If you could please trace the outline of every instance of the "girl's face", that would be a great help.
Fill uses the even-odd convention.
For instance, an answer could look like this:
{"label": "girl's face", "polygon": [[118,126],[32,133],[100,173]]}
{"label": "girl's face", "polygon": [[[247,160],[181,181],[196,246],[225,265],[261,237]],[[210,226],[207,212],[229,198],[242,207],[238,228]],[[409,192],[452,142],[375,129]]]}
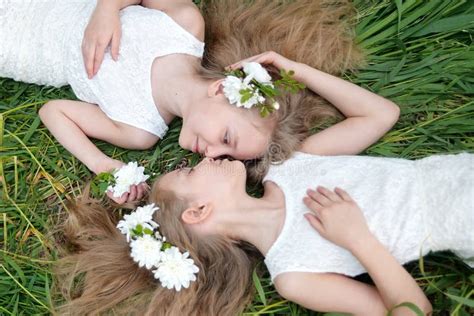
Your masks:
{"label": "girl's face", "polygon": [[193,168],[185,168],[176,170],[161,177],[159,181],[159,187],[168,190],[172,191],[179,197],[189,202],[194,202],[203,204],[210,203],[216,206],[226,206],[233,200],[230,197],[245,193],[246,176],[246,172],[244,164],[237,160],[233,161],[225,160],[214,160],[211,158],[204,158],[198,165]]}
{"label": "girl's face", "polygon": [[228,156],[241,160],[252,159],[262,157],[269,145],[272,133],[273,124],[270,118],[261,118],[256,110],[250,110],[236,107],[230,104],[222,93],[217,94],[204,100],[205,104],[202,105],[198,104],[183,120],[183,124],[179,139],[180,146],[187,149],[201,154],[207,157],[216,158],[224,156]]}

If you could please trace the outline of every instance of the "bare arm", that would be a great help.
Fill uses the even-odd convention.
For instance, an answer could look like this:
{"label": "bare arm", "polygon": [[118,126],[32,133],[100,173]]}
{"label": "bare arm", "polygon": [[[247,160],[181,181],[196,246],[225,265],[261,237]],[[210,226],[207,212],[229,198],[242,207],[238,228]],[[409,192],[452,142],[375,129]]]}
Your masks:
{"label": "bare arm", "polygon": [[[135,143],[137,140],[141,142],[148,135],[139,135],[129,128],[124,130],[124,128],[117,125],[101,111],[99,106],[84,102],[65,100],[55,100],[47,103],[40,110],[39,114],[43,122],[54,136],[67,150],[81,161],[92,171],[97,174],[101,172],[106,172],[121,167],[123,163],[107,156],[96,147],[87,136],[100,139],[125,148],[136,148],[143,144]],[[141,199],[146,190],[146,184],[131,187],[130,193],[125,193],[121,198],[112,198],[119,204],[137,199]],[[150,144],[155,140],[151,136]]]}
{"label": "bare arm", "polygon": [[39,112],[40,118],[56,139],[72,154],[88,167],[92,171],[97,174],[101,172],[108,171],[120,166],[120,162],[116,161],[102,153],[91,141],[88,136],[99,139],[111,141],[117,133],[117,128],[109,118],[95,105],[86,102],[65,100],[55,100],[49,102],[42,107]]}
{"label": "bare arm", "polygon": [[326,129],[310,137],[303,142],[301,150],[308,153],[325,155],[348,154],[355,154],[359,153],[374,143],[389,130],[397,122],[399,115],[399,107],[391,101],[347,81],[320,71],[300,63],[295,70],[295,78],[303,83],[310,89],[330,102],[346,116],[345,120]]}
{"label": "bare arm", "polygon": [[204,40],[204,20],[198,8],[189,0],[130,0],[99,0],[88,24],[85,30],[82,45],[82,51],[84,63],[89,79],[96,75],[103,60],[106,48],[110,45],[112,58],[117,61],[119,57],[119,51],[121,35],[121,27],[119,11],[127,6],[140,4],[151,9],[157,9],[165,12],[184,28],[202,41]]}
{"label": "bare arm", "polygon": [[120,10],[128,6],[138,4],[142,1],[138,0],[98,0],[89,22],[84,32],[84,37],[82,43],[82,51],[85,68],[89,79],[96,75],[103,60],[106,48],[110,43],[111,49],[111,56],[116,62],[119,57],[119,50],[121,34],[121,26],[119,14]]}
{"label": "bare arm", "polygon": [[[314,213],[305,215],[311,225],[318,231],[321,236],[350,251],[355,256],[368,272],[375,284],[379,295],[385,307],[389,310],[398,305],[405,302],[410,302],[416,305],[427,314],[431,313],[431,304],[410,274],[404,269],[390,253],[372,234],[368,228],[362,213],[357,205],[345,191],[337,188],[334,192],[320,186],[316,191],[308,190],[308,195],[304,200],[305,204]],[[405,307],[394,309],[394,315],[412,315]]]}
{"label": "bare arm", "polygon": [[303,143],[300,150],[309,153],[323,155],[356,154],[364,150],[386,133],[397,121],[399,114],[398,106],[386,99],[349,82],[315,69],[307,65],[292,61],[274,52],[266,52],[244,60],[230,66],[233,69],[242,67],[242,63],[252,61],[264,64],[271,64],[280,69],[295,70],[295,79],[303,83],[310,89],[330,102],[346,116],[345,120],[307,138]]}
{"label": "bare arm", "polygon": [[309,273],[291,272],[278,276],[275,281],[275,285],[280,295],[304,307],[315,311],[324,312],[332,312],[347,313],[358,316],[378,316],[387,314],[387,310],[380,296],[375,287],[363,283],[338,274],[326,273]]}
{"label": "bare arm", "polygon": [[140,5],[151,9],[155,9],[163,11],[190,33],[202,41],[204,41],[204,28],[205,22],[197,6],[190,0],[143,0]]}

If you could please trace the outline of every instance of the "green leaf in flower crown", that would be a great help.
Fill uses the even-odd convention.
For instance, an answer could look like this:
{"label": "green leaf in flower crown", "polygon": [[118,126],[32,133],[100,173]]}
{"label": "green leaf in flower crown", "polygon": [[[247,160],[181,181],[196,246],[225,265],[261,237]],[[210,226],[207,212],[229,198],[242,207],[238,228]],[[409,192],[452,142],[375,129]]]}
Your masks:
{"label": "green leaf in flower crown", "polygon": [[140,224],[139,224],[134,228],[133,227],[132,231],[135,237],[136,236],[142,236],[143,234],[143,226]]}
{"label": "green leaf in flower crown", "polygon": [[305,85],[299,82],[293,78],[294,72],[293,70],[287,71],[281,68],[280,73],[281,78],[274,83],[275,85],[276,86],[288,92],[292,93],[296,93],[300,90],[304,89]]}
{"label": "green leaf in flower crown", "polygon": [[277,89],[268,84],[262,84],[255,81],[255,83],[254,83],[260,91],[265,97],[272,98],[276,96],[281,95],[281,92]]}
{"label": "green leaf in flower crown", "polygon": [[239,91],[241,95],[241,99],[240,102],[243,103],[244,103],[251,99],[253,95],[253,91],[250,89],[244,89]]}
{"label": "green leaf in flower crown", "polygon": [[163,251],[172,247],[172,246],[171,244],[167,242],[163,242],[161,249]]}
{"label": "green leaf in flower crown", "polygon": [[235,69],[237,70],[228,71],[230,72],[225,72],[225,75],[228,76],[234,76],[240,78],[246,77],[245,76],[245,75],[243,71],[239,69]]}
{"label": "green leaf in flower crown", "polygon": [[146,228],[143,230],[144,234],[145,234],[153,236],[153,231],[151,229],[147,228]]}
{"label": "green leaf in flower crown", "polygon": [[270,112],[268,108],[265,104],[259,104],[260,114],[261,117],[264,118],[270,114]]}

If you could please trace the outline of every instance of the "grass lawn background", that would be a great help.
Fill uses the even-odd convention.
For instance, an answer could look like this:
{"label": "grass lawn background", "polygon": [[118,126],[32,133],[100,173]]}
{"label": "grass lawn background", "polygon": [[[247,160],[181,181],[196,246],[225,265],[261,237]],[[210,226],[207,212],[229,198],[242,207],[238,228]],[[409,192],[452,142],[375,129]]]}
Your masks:
{"label": "grass lawn background", "polygon": [[[355,0],[360,15],[357,25],[357,39],[368,55],[368,65],[356,74],[348,74],[346,78],[396,102],[401,108],[401,118],[392,131],[365,152],[370,155],[416,159],[438,153],[474,152],[474,53],[473,49],[474,23],[474,2],[469,0],[449,1],[417,1],[413,0],[375,1]],[[65,207],[65,202],[80,194],[82,184],[92,176],[87,168],[62,148],[40,122],[37,111],[49,99],[76,98],[69,88],[58,89],[25,84],[0,77],[0,315],[35,315],[51,313],[51,302],[58,299],[51,288],[52,280],[51,268],[56,256],[56,249],[50,233]],[[421,285],[433,304],[435,315],[474,315],[474,273],[451,253],[437,253],[408,265],[408,269]],[[149,151],[133,151],[120,149],[102,142],[97,142],[101,150],[122,161],[137,160],[149,170],[159,173],[172,169],[184,156],[196,162],[199,157],[179,148],[178,141],[180,122],[176,120],[172,124],[166,138]],[[306,310],[279,297],[270,283],[267,275],[254,278],[256,293],[253,304],[248,308],[246,315],[321,315]]]}

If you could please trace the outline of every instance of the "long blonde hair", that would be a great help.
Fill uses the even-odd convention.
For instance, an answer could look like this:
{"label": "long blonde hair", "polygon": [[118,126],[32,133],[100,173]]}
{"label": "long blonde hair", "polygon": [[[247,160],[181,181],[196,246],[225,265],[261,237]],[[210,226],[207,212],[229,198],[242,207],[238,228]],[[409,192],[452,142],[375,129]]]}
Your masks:
{"label": "long blonde hair", "polygon": [[[363,61],[362,55],[354,42],[354,8],[350,0],[261,0],[247,1],[225,0],[204,0],[201,7],[206,23],[206,47],[201,73],[203,77],[211,79],[221,78],[225,67],[245,58],[267,51],[274,51],[292,60],[304,63],[328,73],[338,75],[348,70],[355,70]],[[273,115],[276,121],[270,145],[263,158],[248,166],[250,178],[259,181],[266,172],[269,164],[287,159],[311,133],[311,129],[328,122],[336,121],[342,117],[336,109],[316,94],[306,89],[297,95],[288,96],[278,100],[281,108]]]}
{"label": "long blonde hair", "polygon": [[235,315],[242,311],[252,298],[253,292],[251,276],[259,257],[258,252],[252,246],[220,236],[197,236],[185,228],[180,216],[187,204],[172,193],[158,188],[158,180],[153,187],[149,201],[159,205],[160,210],[155,213],[154,218],[160,225],[160,231],[168,241],[183,251],[188,251],[200,270],[195,281],[189,287],[178,292],[164,288],[154,279],[150,271],[140,267],[131,259],[129,245],[125,238],[116,227],[118,220],[114,209],[106,208],[98,201],[88,197],[88,189],[84,191],[84,196],[71,205],[69,214],[61,229],[65,242],[61,258],[57,263],[55,271],[57,285],[65,299],[65,303],[57,308],[58,313],[66,315],[91,315],[107,313],[122,315],[168,315],[172,316],[191,315],[207,315],[212,316]]}

